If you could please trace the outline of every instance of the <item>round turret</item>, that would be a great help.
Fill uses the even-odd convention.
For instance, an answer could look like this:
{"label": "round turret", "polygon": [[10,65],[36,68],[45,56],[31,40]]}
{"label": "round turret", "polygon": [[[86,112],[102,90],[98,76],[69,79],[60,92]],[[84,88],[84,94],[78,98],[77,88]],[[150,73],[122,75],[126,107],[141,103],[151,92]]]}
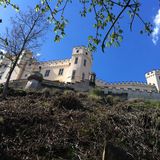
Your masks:
{"label": "round turret", "polygon": [[92,61],[92,54],[86,47],[82,46],[80,47],[74,47],[73,49],[71,61],[70,65],[70,69],[68,75],[69,75],[68,77],[68,81],[71,82],[78,82],[86,80],[89,80],[89,76],[91,71]]}

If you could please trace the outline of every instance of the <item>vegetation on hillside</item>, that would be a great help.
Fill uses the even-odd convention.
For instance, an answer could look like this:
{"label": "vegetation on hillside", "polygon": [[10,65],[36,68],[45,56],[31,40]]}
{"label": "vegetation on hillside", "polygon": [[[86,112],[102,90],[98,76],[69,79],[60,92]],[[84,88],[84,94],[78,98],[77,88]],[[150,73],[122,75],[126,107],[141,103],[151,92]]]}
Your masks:
{"label": "vegetation on hillside", "polygon": [[[160,102],[146,102],[141,100],[129,101],[116,100],[119,98],[100,96],[98,91],[98,99],[94,91],[94,96],[91,96],[86,93],[76,93],[72,91],[65,91],[65,94],[61,91],[55,91],[51,93],[46,90],[41,93],[29,92],[27,94],[13,95],[9,96],[7,101],[4,100],[0,102],[0,159],[5,160],[19,160],[23,159],[34,160],[101,160],[104,152],[104,148],[106,148],[106,160],[115,160],[126,159],[121,155],[123,151],[133,159],[138,160],[159,160],[160,154]],[[120,153],[115,154],[115,151],[109,149],[110,143],[113,148],[120,150]]]}

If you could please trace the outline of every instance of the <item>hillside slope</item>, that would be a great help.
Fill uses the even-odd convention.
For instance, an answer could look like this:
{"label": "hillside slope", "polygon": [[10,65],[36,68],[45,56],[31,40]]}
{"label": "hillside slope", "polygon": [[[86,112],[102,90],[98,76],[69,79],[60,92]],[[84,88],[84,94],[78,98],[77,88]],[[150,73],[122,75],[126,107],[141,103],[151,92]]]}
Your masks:
{"label": "hillside slope", "polygon": [[112,102],[108,99],[100,98],[91,98],[84,94],[70,93],[65,94],[58,92],[51,96],[44,94],[28,94],[25,96],[16,96],[14,97],[10,96],[8,100],[0,102],[0,159],[3,160],[78,160],[101,160],[104,150],[104,146],[106,146],[106,160],[126,160],[120,155],[124,152],[130,155],[131,159],[140,160],[160,160],[160,108],[158,108],[156,103],[154,104],[141,101],[128,102],[126,101],[123,102],[119,101],[110,103]]}

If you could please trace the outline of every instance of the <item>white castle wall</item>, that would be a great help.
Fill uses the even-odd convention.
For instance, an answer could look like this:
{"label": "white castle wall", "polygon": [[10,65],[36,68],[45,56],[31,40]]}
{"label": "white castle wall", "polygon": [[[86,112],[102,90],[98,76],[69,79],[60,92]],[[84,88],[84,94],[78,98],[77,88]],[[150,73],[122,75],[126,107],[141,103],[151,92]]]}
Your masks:
{"label": "white castle wall", "polygon": [[155,85],[149,85],[145,83],[135,82],[131,82],[115,83],[105,83],[105,82],[101,80],[97,80],[96,82],[97,86],[101,87],[105,94],[122,94],[126,93],[128,95],[127,98],[130,99],[149,99],[156,100],[160,101],[160,93],[158,93],[158,91]]}
{"label": "white castle wall", "polygon": [[[67,60],[55,61],[46,62],[42,63],[44,62],[38,64],[37,66],[38,68],[41,67],[41,71],[40,71],[42,74],[44,78],[44,79],[48,80],[55,81],[65,82],[68,77],[67,76],[68,71],[70,67],[70,59],[65,59]],[[50,70],[49,76],[45,77],[45,74],[47,70]],[[63,69],[63,74],[61,75],[59,75],[59,70],[62,69]]]}
{"label": "white castle wall", "polygon": [[142,91],[138,90],[126,89],[128,90],[124,89],[115,89],[103,88],[105,94],[113,94],[111,93],[116,94],[122,94],[127,93],[128,97],[126,98],[131,99],[146,99],[150,100],[149,99],[153,100],[160,101],[160,95],[159,93],[154,91],[150,92],[146,91],[147,90]]}
{"label": "white castle wall", "polygon": [[108,87],[110,89],[115,89],[113,88],[117,89],[121,89],[126,90],[130,89],[136,91],[136,90],[143,91],[151,92],[152,91],[157,92],[156,86],[154,85],[148,85],[147,83],[135,82],[129,82],[113,83],[106,83],[101,80],[96,80],[96,85],[102,87]]}

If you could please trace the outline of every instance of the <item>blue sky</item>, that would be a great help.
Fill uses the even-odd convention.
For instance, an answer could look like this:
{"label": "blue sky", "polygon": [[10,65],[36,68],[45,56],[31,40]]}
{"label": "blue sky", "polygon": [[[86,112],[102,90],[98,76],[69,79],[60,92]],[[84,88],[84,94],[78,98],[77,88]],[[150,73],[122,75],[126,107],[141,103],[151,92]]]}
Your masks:
{"label": "blue sky", "polygon": [[[102,79],[108,82],[131,81],[145,81],[144,74],[149,71],[153,69],[160,69],[160,41],[158,41],[156,45],[152,43],[152,38],[145,35],[140,35],[138,29],[141,25],[139,21],[135,21],[133,30],[131,33],[129,30],[129,22],[124,18],[123,24],[125,32],[123,41],[120,47],[114,48],[115,47],[105,49],[105,53],[102,53],[101,48],[98,48],[96,53],[92,54],[94,58],[92,70],[97,74],[97,79]],[[87,18],[82,19],[79,15],[79,7],[75,0],[72,5],[67,8],[66,16],[69,20],[69,23],[66,29],[67,36],[59,43],[54,43],[53,37],[54,33],[52,32],[53,26],[50,30],[46,36],[43,44],[40,50],[37,52],[42,55],[38,59],[43,60],[62,59],[71,57],[71,53],[74,46],[87,45],[88,35],[94,34],[94,29],[92,28],[93,20],[93,16],[91,15]],[[143,5],[141,13],[143,18],[152,22],[153,22],[154,18],[159,10],[158,5],[158,0],[154,0],[146,2],[142,0]],[[0,26],[0,34],[4,34],[4,28],[9,25],[9,20],[10,16],[13,16],[16,12],[8,6],[5,10],[0,6],[0,16],[3,20],[3,22]],[[27,5],[26,0],[12,0],[20,5],[21,9],[26,9],[26,6],[35,6],[36,1],[28,1],[29,3]]]}

